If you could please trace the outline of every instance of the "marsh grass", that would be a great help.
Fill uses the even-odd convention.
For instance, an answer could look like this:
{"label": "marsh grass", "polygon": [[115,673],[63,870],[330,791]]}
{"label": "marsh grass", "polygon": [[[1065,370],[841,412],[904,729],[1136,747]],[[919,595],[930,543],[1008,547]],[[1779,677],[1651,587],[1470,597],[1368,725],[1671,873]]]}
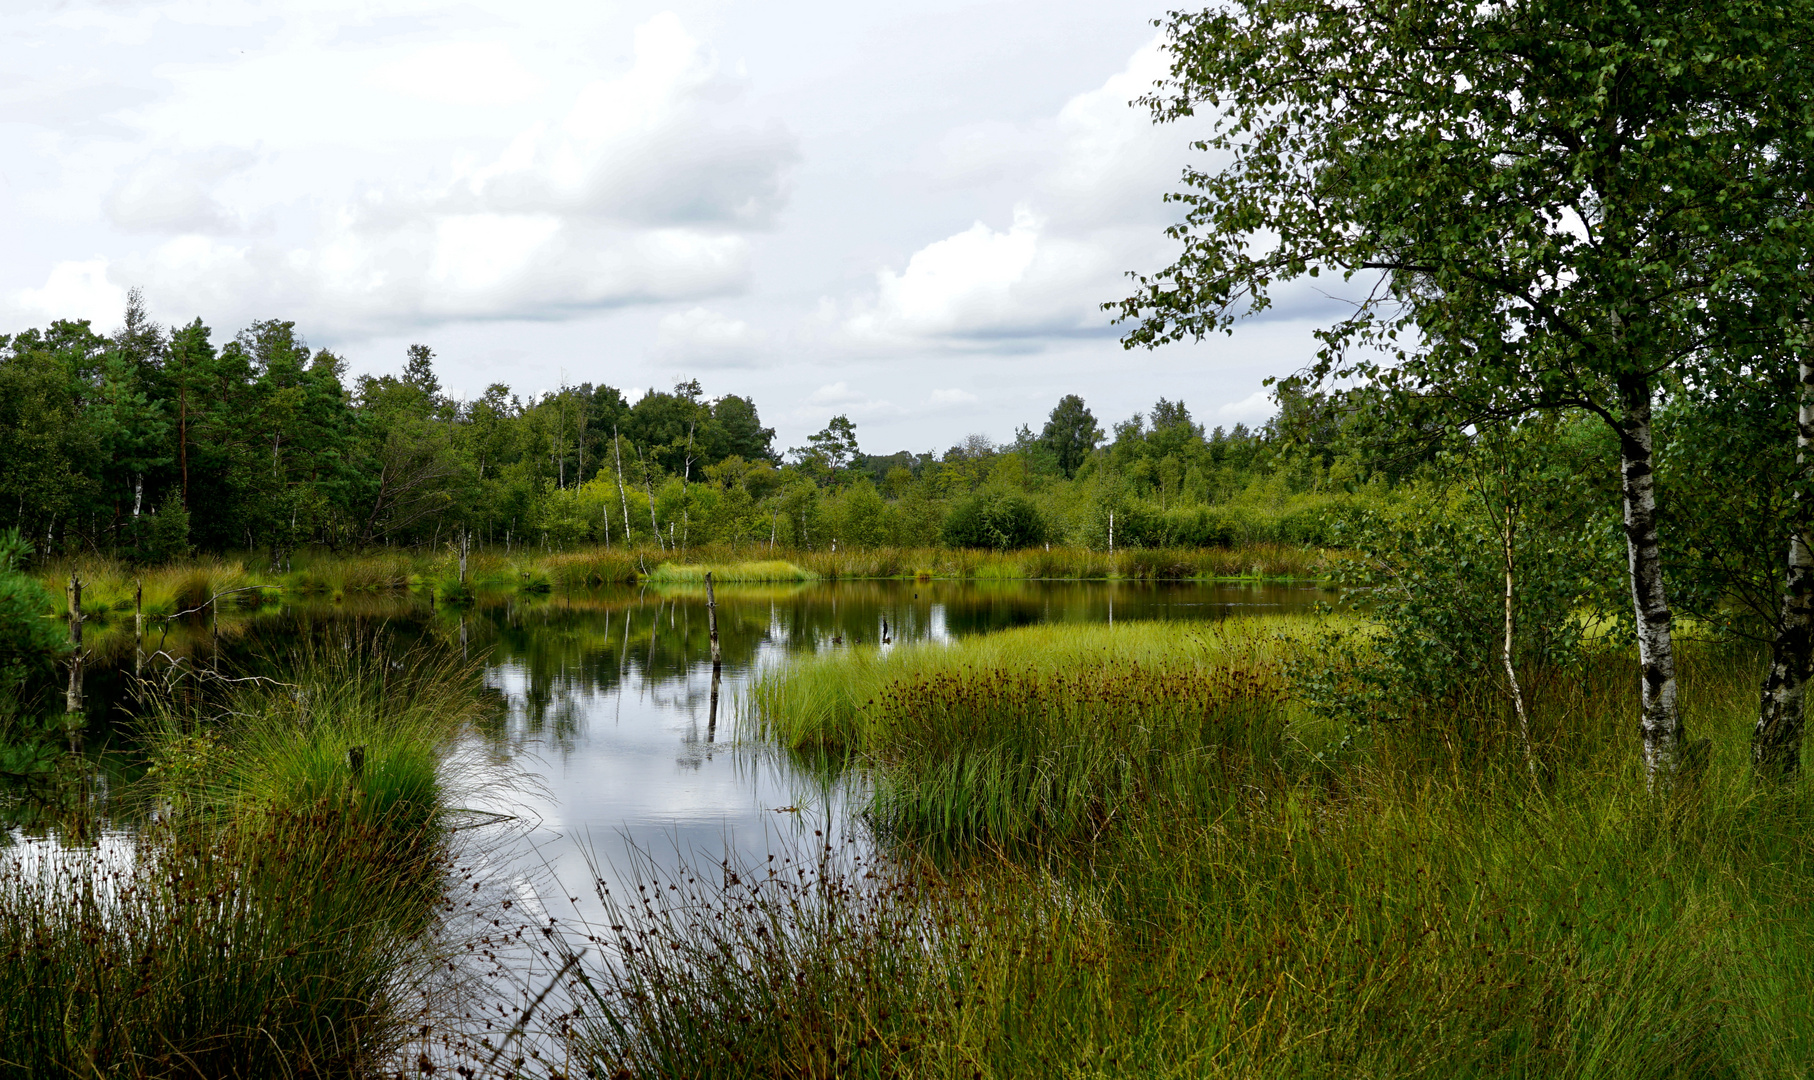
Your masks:
{"label": "marsh grass", "polygon": [[[271,657],[259,667],[279,674],[230,685],[225,692],[199,703],[189,696],[154,699],[146,713],[143,740],[151,766],[149,777],[158,798],[188,810],[238,816],[250,811],[300,814],[326,802],[393,830],[414,834],[432,829],[448,782],[459,780],[445,765],[445,751],[456,734],[485,717],[491,705],[481,693],[481,667],[450,649],[431,642],[402,647],[381,630],[358,630],[351,624],[333,624],[301,633],[288,652]],[[357,749],[360,763],[356,774],[349,754]]]}
{"label": "marsh grass", "polygon": [[[633,1075],[1008,1077],[1012,1076],[1702,1078],[1809,1075],[1814,1055],[1814,800],[1805,789],[1755,789],[1744,760],[1760,658],[1706,642],[1685,642],[1680,665],[1691,733],[1714,738],[1714,763],[1699,781],[1669,800],[1652,800],[1637,769],[1631,658],[1609,648],[1535,682],[1543,735],[1538,783],[1526,771],[1502,703],[1487,693],[1452,703],[1466,715],[1424,716],[1367,731],[1333,729],[1278,696],[1280,672],[1320,638],[1278,626],[1217,639],[1161,625],[1015,631],[923,651],[845,652],[803,658],[759,683],[753,701],[774,737],[853,759],[873,777],[878,821],[895,827],[887,867],[806,876],[820,909],[867,928],[814,955],[767,949],[752,934],[794,901],[744,895],[697,874],[686,920],[656,919],[664,947],[618,954],[629,970],[661,961],[667,1003],[711,986],[723,1022],[693,1041],[611,1042],[590,1028],[598,1062],[624,1063]],[[735,1023],[794,973],[822,971],[796,1015],[872,1018],[865,1023],[809,1023],[824,1039],[792,1064],[763,1023]],[[653,1019],[620,1006],[624,1032]],[[906,1038],[874,1017],[913,1018]],[[1233,691],[1204,686],[1217,669]],[[868,892],[871,872],[894,884]],[[1075,811],[1063,793],[1089,793]]]}
{"label": "marsh grass", "polygon": [[929,548],[907,549],[888,548],[793,552],[788,556],[800,566],[827,580],[867,578],[1101,580],[1319,579],[1331,572],[1335,556],[1320,548],[1297,545],[1258,543],[1225,548],[1135,549],[1109,553],[1070,545],[1002,552],[974,549]]}
{"label": "marsh grass", "polygon": [[785,560],[768,560],[721,563],[704,563],[678,564],[667,562],[660,563],[650,574],[648,580],[655,585],[703,585],[707,572],[711,573],[715,582],[756,583],[799,583],[815,580],[820,576]]}
{"label": "marsh grass", "polygon": [[435,897],[415,876],[387,872],[392,835],[379,821],[349,819],[336,807],[324,805],[303,813],[265,814],[224,827],[185,825],[143,829],[128,856],[66,852],[58,859],[9,858],[0,868],[0,1026],[0,1076],[257,1077],[374,1075],[413,1032],[433,948],[422,933]]}
{"label": "marsh grass", "polygon": [[669,869],[640,857],[618,895],[598,884],[610,924],[587,937],[603,957],[579,967],[578,1014],[569,1043],[583,1055],[588,1075],[825,1077],[897,1074],[895,1065],[948,1038],[938,966],[927,957],[953,954],[967,923],[952,917],[959,908],[921,903],[937,879],[874,861],[851,843],[828,844],[820,836],[817,847],[771,858],[766,864]]}

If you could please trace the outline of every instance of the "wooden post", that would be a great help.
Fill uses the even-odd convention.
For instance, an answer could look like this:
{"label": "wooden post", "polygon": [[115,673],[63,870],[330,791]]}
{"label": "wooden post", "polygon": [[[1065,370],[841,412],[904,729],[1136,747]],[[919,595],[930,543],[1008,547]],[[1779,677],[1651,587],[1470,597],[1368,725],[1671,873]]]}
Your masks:
{"label": "wooden post", "polygon": [[69,676],[66,694],[66,712],[78,718],[84,714],[84,655],[81,608],[82,584],[77,571],[72,570],[66,591],[68,609],[67,620],[71,649],[69,661]]}
{"label": "wooden post", "polygon": [[708,570],[705,574],[705,582],[708,605],[708,621],[711,659],[715,675],[721,662],[721,651],[712,574]]}

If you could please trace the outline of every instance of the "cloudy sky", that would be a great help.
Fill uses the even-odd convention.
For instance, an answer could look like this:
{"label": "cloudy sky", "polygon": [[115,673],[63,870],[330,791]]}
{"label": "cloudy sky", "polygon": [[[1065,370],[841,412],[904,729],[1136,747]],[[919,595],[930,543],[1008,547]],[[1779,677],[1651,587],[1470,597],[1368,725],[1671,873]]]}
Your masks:
{"label": "cloudy sky", "polygon": [[1213,426],[1269,417],[1261,379],[1300,367],[1329,304],[1312,294],[1206,343],[1126,353],[1098,304],[1124,295],[1124,273],[1169,263],[1164,194],[1188,159],[1189,129],[1153,126],[1132,101],[1167,67],[1152,21],[1166,5],[1138,0],[920,0],[874,5],[808,0],[633,2],[610,0],[9,0],[0,16],[8,63],[0,68],[0,322],[7,330],[72,316],[115,327],[127,287],[140,286],[160,322],[202,318],[224,339],[253,318],[293,318],[311,343],[341,351],[357,371],[399,370],[407,343],[430,343],[449,389],[468,396],[499,380],[526,394],[586,380],[635,390],[696,376],[709,394],[750,394],[788,447],[845,412],[869,452],[942,448],[975,431],[1006,440],[1020,422],[1038,426],[1061,394],[1081,393],[1105,426],[1167,395]]}

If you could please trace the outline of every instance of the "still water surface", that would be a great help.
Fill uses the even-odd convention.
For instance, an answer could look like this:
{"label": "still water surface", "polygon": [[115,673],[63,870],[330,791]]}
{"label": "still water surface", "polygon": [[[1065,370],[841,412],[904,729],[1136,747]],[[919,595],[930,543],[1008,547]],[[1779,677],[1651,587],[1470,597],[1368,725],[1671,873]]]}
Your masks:
{"label": "still water surface", "polygon": [[761,861],[775,840],[808,829],[842,826],[842,794],[771,748],[739,736],[740,705],[752,674],[790,654],[959,638],[1023,625],[1165,619],[1206,620],[1306,610],[1329,595],[1313,587],[1272,584],[1147,585],[1062,582],[971,583],[887,581],[785,586],[721,586],[716,594],[724,664],[714,709],[705,599],[702,590],[627,589],[578,592],[469,612],[465,617],[467,648],[489,650],[489,683],[503,698],[496,728],[473,735],[491,760],[520,768],[532,784],[493,798],[488,806],[525,821],[524,837],[564,882],[588,883],[587,852],[609,861],[629,843],[653,854],[688,853],[713,865],[725,854]]}

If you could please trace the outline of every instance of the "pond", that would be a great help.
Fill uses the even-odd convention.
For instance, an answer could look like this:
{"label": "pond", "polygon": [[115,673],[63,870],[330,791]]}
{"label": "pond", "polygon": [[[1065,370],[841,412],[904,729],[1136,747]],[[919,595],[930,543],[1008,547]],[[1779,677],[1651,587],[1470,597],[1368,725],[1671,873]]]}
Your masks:
{"label": "pond", "polygon": [[462,628],[468,649],[489,651],[490,684],[503,694],[506,710],[497,727],[482,736],[493,755],[525,762],[542,790],[523,807],[538,816],[549,833],[620,831],[637,840],[664,834],[688,843],[765,830],[770,812],[819,787],[775,755],[737,740],[738,707],[753,672],[789,653],[943,640],[1031,624],[1156,619],[1201,620],[1308,609],[1328,595],[1315,587],[1274,584],[1149,585],[1055,582],[970,583],[885,581],[786,586],[721,585],[716,592],[723,664],[714,710],[705,595],[702,589],[589,590],[468,612]]}
{"label": "pond", "polygon": [[[890,581],[718,586],[716,598],[723,662],[715,685],[710,658],[707,601],[702,586],[615,587],[491,598],[467,607],[437,607],[416,595],[361,596],[341,602],[305,601],[222,621],[217,642],[201,626],[187,628],[189,651],[210,658],[218,647],[223,668],[255,671],[295,641],[354,625],[366,635],[377,628],[406,639],[433,639],[484,663],[488,690],[498,696],[495,718],[453,752],[465,828],[470,828],[464,871],[488,882],[487,894],[517,898],[527,919],[597,920],[604,912],[593,891],[595,877],[621,889],[638,858],[664,865],[758,864],[815,837],[862,840],[864,829],[847,827],[848,785],[740,733],[742,701],[753,674],[793,653],[956,639],[1031,624],[1213,620],[1308,610],[1332,595],[1314,586],[1268,583]],[[528,993],[547,972],[523,970],[514,994]],[[91,692],[105,696],[117,682],[98,671]],[[108,830],[121,847],[129,822]],[[44,830],[31,840],[54,845],[55,834]]]}

